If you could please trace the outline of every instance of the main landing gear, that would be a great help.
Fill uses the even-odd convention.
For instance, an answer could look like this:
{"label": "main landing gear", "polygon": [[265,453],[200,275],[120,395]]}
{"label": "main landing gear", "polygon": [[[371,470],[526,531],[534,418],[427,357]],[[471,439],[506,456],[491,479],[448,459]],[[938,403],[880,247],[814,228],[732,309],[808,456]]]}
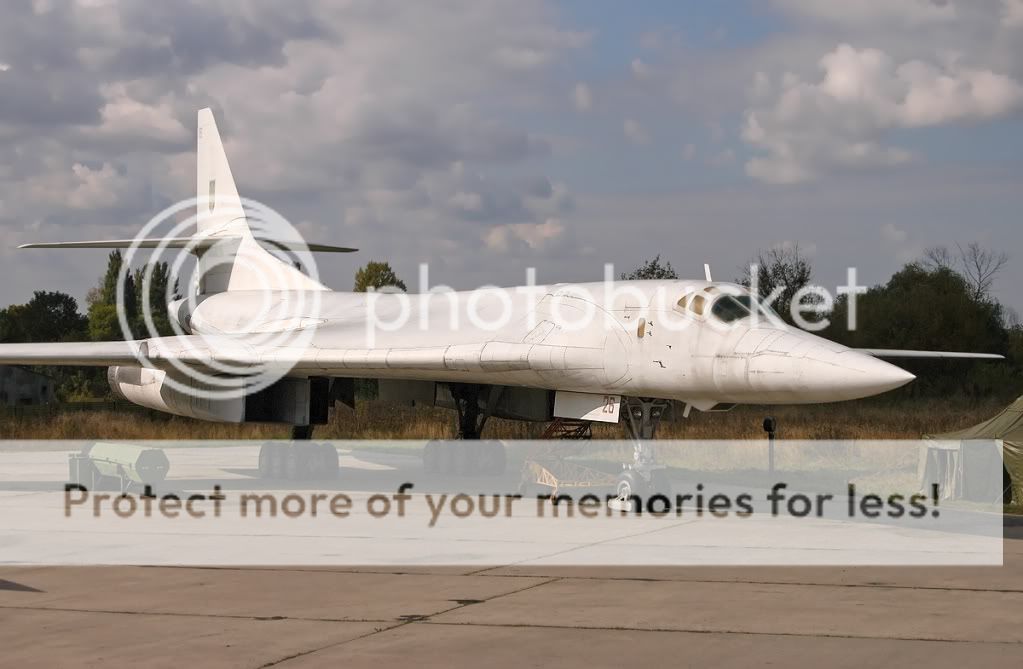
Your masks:
{"label": "main landing gear", "polygon": [[506,455],[504,445],[498,441],[481,441],[480,436],[487,421],[494,411],[503,388],[499,386],[482,386],[478,384],[452,383],[449,387],[457,413],[457,441],[431,441],[425,447],[423,457],[424,470],[430,473],[462,475],[499,475],[504,473],[506,465]]}
{"label": "main landing gear", "polygon": [[425,446],[423,458],[425,472],[460,476],[481,475],[496,476],[504,473],[506,465],[506,457],[504,445],[498,441],[431,441]]}
{"label": "main landing gear", "polygon": [[260,478],[275,480],[335,480],[339,474],[339,454],[330,443],[311,443],[313,429],[311,425],[293,426],[291,443],[272,442],[264,444],[260,448],[258,469]]}
{"label": "main landing gear", "polygon": [[652,441],[661,420],[671,408],[671,403],[667,400],[625,397],[622,401],[622,411],[626,418],[625,424],[629,439],[633,441],[633,455],[632,462],[623,464],[623,470],[618,478],[616,488],[617,496],[616,505],[626,509],[635,509],[643,500],[655,495],[662,495],[671,499],[671,484],[666,472],[666,466],[657,462]]}

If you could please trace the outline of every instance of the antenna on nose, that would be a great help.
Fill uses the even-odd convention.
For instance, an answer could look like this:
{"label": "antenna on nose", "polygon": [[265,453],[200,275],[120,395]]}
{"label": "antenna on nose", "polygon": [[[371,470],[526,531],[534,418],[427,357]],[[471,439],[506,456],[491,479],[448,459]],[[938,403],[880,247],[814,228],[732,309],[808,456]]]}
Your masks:
{"label": "antenna on nose", "polygon": [[706,281],[711,282],[713,281],[711,274],[711,270],[709,264],[705,263],[704,266]]}

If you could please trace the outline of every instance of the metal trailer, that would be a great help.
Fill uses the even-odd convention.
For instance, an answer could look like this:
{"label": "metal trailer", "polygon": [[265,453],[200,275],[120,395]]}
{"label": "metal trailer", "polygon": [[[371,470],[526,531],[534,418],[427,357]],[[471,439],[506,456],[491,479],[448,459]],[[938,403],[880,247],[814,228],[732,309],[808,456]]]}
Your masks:
{"label": "metal trailer", "polygon": [[98,442],[83,449],[81,453],[77,453],[69,455],[69,479],[71,483],[82,485],[89,489],[97,489],[109,481],[115,481],[122,493],[133,487],[156,486],[165,480],[169,471],[169,460],[162,449],[138,445]]}
{"label": "metal trailer", "polygon": [[579,451],[581,445],[572,446],[571,441],[587,441],[592,438],[591,421],[575,419],[557,418],[544,430],[543,439],[552,441],[547,445],[536,447],[523,464],[519,489],[522,494],[555,497],[559,491],[569,489],[616,488],[617,476],[578,463],[567,461],[566,457]]}
{"label": "metal trailer", "polygon": [[572,489],[616,488],[617,476],[590,467],[566,461],[562,458],[534,458],[524,461],[519,489],[520,493],[527,496],[548,496],[553,499],[561,491]]}
{"label": "metal trailer", "polygon": [[541,438],[546,439],[577,440],[588,440],[592,438],[592,422],[587,420],[562,418],[558,417],[553,420],[546,428]]}
{"label": "metal trailer", "polygon": [[[577,463],[566,461],[565,457],[580,449],[566,443],[562,443],[538,448],[525,461],[522,469],[519,490],[521,494],[555,497],[559,491],[568,489],[615,488],[617,480],[615,476]],[[562,418],[554,418],[544,431],[542,439],[557,441],[586,441],[592,438],[592,423],[586,420]]]}

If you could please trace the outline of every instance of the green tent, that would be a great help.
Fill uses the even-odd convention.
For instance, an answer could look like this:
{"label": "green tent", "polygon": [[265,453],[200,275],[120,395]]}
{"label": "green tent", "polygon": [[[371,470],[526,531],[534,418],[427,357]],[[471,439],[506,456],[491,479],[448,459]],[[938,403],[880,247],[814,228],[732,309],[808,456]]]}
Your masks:
{"label": "green tent", "polygon": [[[984,496],[978,488],[979,481],[992,481],[990,469],[1001,461],[1005,502],[1012,500],[1023,503],[1023,395],[995,417],[963,430],[925,437],[935,443],[922,449],[920,467],[921,480],[943,482],[944,496],[967,499],[977,499]],[[990,440],[1001,440],[1004,444],[1000,455],[992,448]]]}

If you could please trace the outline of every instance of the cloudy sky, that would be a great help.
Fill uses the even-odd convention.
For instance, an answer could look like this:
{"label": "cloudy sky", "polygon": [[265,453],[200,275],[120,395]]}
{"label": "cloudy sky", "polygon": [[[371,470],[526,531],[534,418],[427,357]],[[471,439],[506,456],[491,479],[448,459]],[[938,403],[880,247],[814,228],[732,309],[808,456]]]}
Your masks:
{"label": "cloudy sky", "polygon": [[419,262],[431,263],[431,282],[463,287],[524,283],[526,266],[536,267],[540,282],[597,280],[606,261],[627,270],[659,252],[684,275],[698,277],[708,261],[719,279],[732,279],[756,249],[797,242],[813,258],[819,282],[834,288],[853,264],[865,283],[879,283],[928,246],[976,241],[1013,256],[995,289],[1000,300],[1023,312],[1023,79],[1023,0],[765,0],[757,2],[547,0],[291,0],[168,1],[16,0],[5,3],[0,38],[0,304],[25,301],[34,289],[64,290],[82,298],[103,269],[103,251],[15,251],[22,242],[130,237],[161,208],[194,193],[195,112],[206,105],[215,109],[240,191],[279,210],[313,241],[358,246],[359,254],[321,256],[321,277],[346,290],[359,263],[388,259],[412,287]]}

